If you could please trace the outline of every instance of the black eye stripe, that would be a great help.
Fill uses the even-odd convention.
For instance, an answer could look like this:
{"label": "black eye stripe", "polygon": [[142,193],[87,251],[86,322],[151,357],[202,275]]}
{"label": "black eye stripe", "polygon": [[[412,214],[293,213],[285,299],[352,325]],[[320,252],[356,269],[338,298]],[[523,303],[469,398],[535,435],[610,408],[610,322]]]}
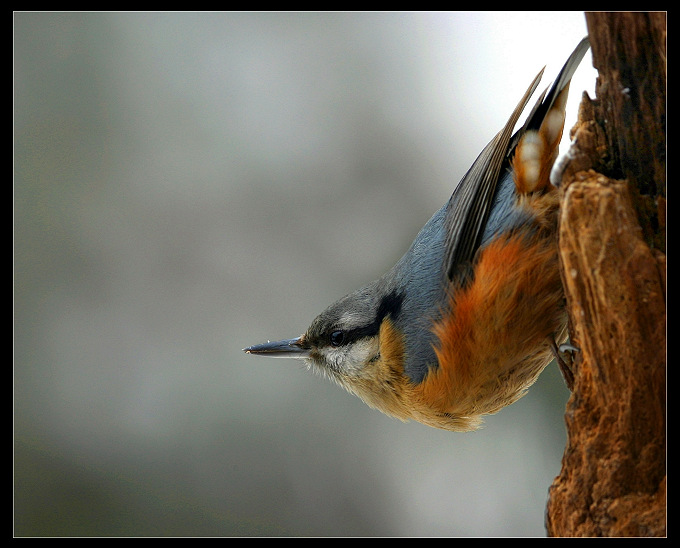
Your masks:
{"label": "black eye stripe", "polygon": [[390,316],[395,321],[400,313],[403,300],[403,295],[399,294],[395,291],[383,297],[380,302],[374,321],[368,325],[348,330],[334,329],[328,336],[329,343],[335,347],[348,344],[362,338],[374,336],[378,334],[381,325],[386,316]]}
{"label": "black eye stripe", "polygon": [[379,326],[386,316],[389,315],[395,321],[400,313],[404,298],[403,294],[393,291],[382,298],[376,316],[376,322]]}

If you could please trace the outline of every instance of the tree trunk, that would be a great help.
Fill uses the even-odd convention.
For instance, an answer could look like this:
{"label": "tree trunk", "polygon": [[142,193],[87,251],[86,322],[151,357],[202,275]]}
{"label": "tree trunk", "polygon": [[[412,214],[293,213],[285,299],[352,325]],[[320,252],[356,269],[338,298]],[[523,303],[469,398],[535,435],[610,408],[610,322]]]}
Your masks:
{"label": "tree trunk", "polygon": [[570,322],[571,343],[581,350],[573,354],[574,390],[565,410],[568,437],[561,472],[550,488],[546,524],[549,536],[666,536],[666,276],[665,243],[666,183],[665,179],[666,13],[655,13],[586,13],[594,65],[599,70],[595,101],[584,94],[577,125],[572,131],[572,158],[563,175],[559,249]]}

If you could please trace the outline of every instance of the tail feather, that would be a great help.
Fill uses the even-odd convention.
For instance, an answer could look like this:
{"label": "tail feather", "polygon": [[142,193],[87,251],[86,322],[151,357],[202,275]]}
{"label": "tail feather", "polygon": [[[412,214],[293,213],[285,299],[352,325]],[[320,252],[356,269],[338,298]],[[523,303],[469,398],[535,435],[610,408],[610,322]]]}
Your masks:
{"label": "tail feather", "polygon": [[566,105],[571,79],[590,45],[587,37],[580,42],[563,67],[549,91],[539,98],[522,129],[516,135],[518,141],[514,151],[512,163],[516,188],[519,193],[528,193],[542,190],[550,185],[550,172],[558,154],[558,149],[564,126]]}

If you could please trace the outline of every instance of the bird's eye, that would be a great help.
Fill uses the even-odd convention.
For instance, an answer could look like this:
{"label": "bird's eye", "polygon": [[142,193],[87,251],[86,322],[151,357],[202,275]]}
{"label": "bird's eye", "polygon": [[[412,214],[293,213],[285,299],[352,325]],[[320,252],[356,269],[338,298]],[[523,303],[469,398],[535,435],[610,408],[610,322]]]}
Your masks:
{"label": "bird's eye", "polygon": [[331,345],[336,347],[341,345],[344,341],[345,336],[343,331],[339,330],[335,330],[337,331],[333,331],[330,335],[330,341]]}

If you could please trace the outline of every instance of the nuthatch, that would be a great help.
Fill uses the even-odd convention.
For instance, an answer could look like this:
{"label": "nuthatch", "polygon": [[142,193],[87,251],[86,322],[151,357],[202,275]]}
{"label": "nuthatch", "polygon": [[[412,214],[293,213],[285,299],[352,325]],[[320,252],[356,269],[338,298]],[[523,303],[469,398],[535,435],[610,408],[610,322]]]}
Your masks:
{"label": "nuthatch", "polygon": [[[558,358],[557,345],[567,339],[566,316],[557,252],[558,192],[549,179],[564,126],[566,102],[570,80],[590,45],[585,37],[568,59],[549,91],[542,94],[522,127],[513,134],[514,127],[543,76],[541,69],[503,128],[484,149],[457,186],[448,202],[434,214],[396,265],[376,281],[338,300],[321,313],[301,337],[251,346],[243,351],[263,356],[301,358],[376,409],[405,421],[412,419],[433,427],[458,431],[474,430],[481,425],[483,415],[494,413],[521,398],[554,356]],[[566,379],[570,373],[561,361]]]}

